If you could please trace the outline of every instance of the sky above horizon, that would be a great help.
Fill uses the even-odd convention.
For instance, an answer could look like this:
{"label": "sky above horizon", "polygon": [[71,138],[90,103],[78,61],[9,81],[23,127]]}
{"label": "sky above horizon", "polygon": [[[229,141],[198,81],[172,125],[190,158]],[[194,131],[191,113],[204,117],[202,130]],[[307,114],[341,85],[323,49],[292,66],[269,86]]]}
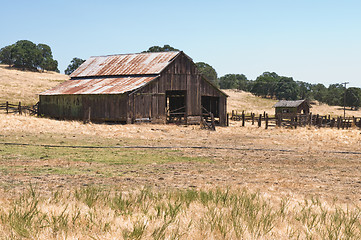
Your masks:
{"label": "sky above horizon", "polygon": [[275,72],[279,75],[291,77],[295,80],[328,85],[337,83],[350,82],[349,86],[361,87],[361,78],[359,74],[361,54],[361,1],[351,0],[340,1],[328,0],[258,0],[220,1],[206,0],[192,1],[188,0],[148,1],[143,0],[123,1],[110,0],[98,1],[69,0],[59,1],[10,1],[0,0],[1,6],[0,20],[2,24],[1,29],[0,48],[14,43],[19,40],[29,40],[37,44],[42,43],[49,45],[62,73],[74,57],[86,59],[92,56],[141,52],[152,46],[168,44],[183,51],[192,58],[194,62],[206,62],[215,68],[219,77],[229,73],[242,74],[253,80],[264,72]]}

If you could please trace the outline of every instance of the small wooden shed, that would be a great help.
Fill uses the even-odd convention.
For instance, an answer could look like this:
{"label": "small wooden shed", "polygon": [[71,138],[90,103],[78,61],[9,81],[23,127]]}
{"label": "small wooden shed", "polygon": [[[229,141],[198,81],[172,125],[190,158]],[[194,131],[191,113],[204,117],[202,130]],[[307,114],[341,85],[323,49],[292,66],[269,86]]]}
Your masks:
{"label": "small wooden shed", "polygon": [[93,121],[111,121],[131,123],[142,121],[157,123],[164,123],[177,121],[189,124],[195,124],[200,123],[203,116],[208,113],[212,113],[221,127],[226,125],[227,119],[226,105],[228,96],[216,86],[201,75],[191,58],[181,51],[167,52],[128,54],[92,57],[86,61],[70,75],[71,79],[54,88],[41,93],[39,97],[39,113],[50,117],[62,119],[83,119],[89,117]]}
{"label": "small wooden shed", "polygon": [[278,102],[273,106],[275,109],[275,114],[276,116],[281,114],[284,115],[291,116],[295,116],[298,114],[308,114],[310,113],[310,109],[311,107],[309,102],[307,101],[309,100],[298,100],[292,101],[286,100],[282,100]]}

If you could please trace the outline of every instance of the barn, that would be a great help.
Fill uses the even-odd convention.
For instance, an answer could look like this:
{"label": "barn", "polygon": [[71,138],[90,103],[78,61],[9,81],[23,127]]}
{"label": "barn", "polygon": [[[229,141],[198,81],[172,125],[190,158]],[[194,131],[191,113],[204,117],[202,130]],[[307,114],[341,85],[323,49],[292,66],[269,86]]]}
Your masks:
{"label": "barn", "polygon": [[92,121],[133,123],[140,121],[145,121],[153,123],[163,123],[178,122],[188,124],[199,124],[203,116],[213,114],[216,121],[220,126],[225,126],[227,121],[226,106],[228,96],[213,84],[202,76],[191,58],[181,51],[175,52],[164,52],[114,55],[91,57],[70,75],[71,79],[51,89],[39,94],[39,114],[59,119],[83,119],[88,118]]}
{"label": "barn", "polygon": [[275,109],[275,115],[291,116],[292,117],[297,116],[297,114],[309,114],[311,106],[308,100],[297,100],[293,101],[287,100],[282,100],[278,102],[273,106]]}

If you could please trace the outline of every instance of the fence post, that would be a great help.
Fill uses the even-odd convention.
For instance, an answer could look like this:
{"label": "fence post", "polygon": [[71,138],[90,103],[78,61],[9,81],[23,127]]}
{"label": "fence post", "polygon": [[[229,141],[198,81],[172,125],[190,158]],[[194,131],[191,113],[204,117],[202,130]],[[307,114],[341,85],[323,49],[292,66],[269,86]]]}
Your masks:
{"label": "fence post", "polygon": [[255,113],[251,113],[252,123],[252,125],[254,125],[254,121]]}
{"label": "fence post", "polygon": [[282,115],[280,114],[278,114],[276,115],[277,119],[277,126],[280,127],[281,127],[282,121]]}
{"label": "fence post", "polygon": [[6,102],[6,111],[7,115],[9,111],[9,104],[7,100]]}
{"label": "fence post", "polygon": [[297,115],[294,119],[295,120],[294,124],[296,130],[297,129],[298,121]]}
{"label": "fence post", "polygon": [[242,127],[246,126],[245,125],[245,113],[246,112],[242,111]]}
{"label": "fence post", "polygon": [[22,115],[22,110],[21,103],[20,101],[18,107],[19,115]]}
{"label": "fence post", "polygon": [[233,121],[234,114],[234,110],[232,110],[231,120],[232,119]]}
{"label": "fence post", "polygon": [[266,113],[264,110],[263,117],[265,121]]}
{"label": "fence post", "polygon": [[268,114],[266,114],[265,128],[266,129],[268,129],[268,122],[269,124]]}
{"label": "fence post", "polygon": [[259,116],[258,123],[258,127],[261,127],[262,115],[261,113]]}

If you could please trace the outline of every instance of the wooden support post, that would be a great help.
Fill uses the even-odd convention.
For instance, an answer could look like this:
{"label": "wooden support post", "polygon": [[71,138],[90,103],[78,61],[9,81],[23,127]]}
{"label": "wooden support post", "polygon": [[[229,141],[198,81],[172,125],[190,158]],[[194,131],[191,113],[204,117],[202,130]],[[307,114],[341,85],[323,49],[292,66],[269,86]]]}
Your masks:
{"label": "wooden support post", "polygon": [[268,129],[269,120],[268,115],[269,114],[266,114],[265,127],[265,129]]}
{"label": "wooden support post", "polygon": [[38,116],[40,116],[40,112],[41,108],[40,110],[41,106],[40,108],[40,102],[39,102],[34,106],[38,106],[36,107],[37,115]]}
{"label": "wooden support post", "polygon": [[226,126],[229,126],[229,114],[227,113]]}
{"label": "wooden support post", "polygon": [[294,126],[296,130],[297,128],[298,122],[298,118],[297,115],[294,119]]}
{"label": "wooden support post", "polygon": [[21,103],[20,101],[18,107],[19,115],[22,115],[22,110]]}
{"label": "wooden support post", "polygon": [[337,119],[337,128],[340,129],[341,125],[341,120],[339,116]]}
{"label": "wooden support post", "polygon": [[258,123],[258,127],[261,127],[262,115],[261,113],[259,116]]}
{"label": "wooden support post", "polygon": [[252,125],[254,125],[255,115],[255,113],[251,113],[252,123]]}
{"label": "wooden support post", "polygon": [[215,125],[215,121],[213,113],[210,113],[211,120],[211,124],[212,128],[211,130],[215,131],[216,130]]}
{"label": "wooden support post", "polygon": [[263,117],[265,121],[266,113],[264,110]]}
{"label": "wooden support post", "polygon": [[9,104],[7,100],[6,102],[6,112],[8,115],[9,111]]}
{"label": "wooden support post", "polygon": [[245,113],[246,112],[242,111],[242,127],[246,126],[245,125]]}
{"label": "wooden support post", "polygon": [[312,126],[312,117],[313,117],[311,112],[309,115],[309,126]]}
{"label": "wooden support post", "polygon": [[232,110],[232,112],[231,119],[234,120],[234,110]]}

